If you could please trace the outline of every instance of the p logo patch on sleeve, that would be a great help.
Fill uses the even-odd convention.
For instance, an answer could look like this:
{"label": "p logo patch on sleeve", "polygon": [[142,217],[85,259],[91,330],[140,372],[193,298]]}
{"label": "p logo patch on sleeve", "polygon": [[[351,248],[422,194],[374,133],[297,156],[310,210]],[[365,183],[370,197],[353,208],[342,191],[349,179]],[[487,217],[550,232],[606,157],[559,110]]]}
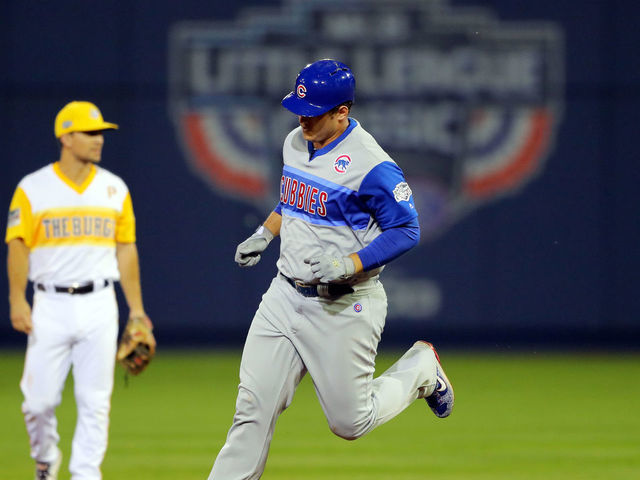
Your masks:
{"label": "p logo patch on sleeve", "polygon": [[10,210],[8,216],[8,220],[7,227],[9,228],[14,227],[20,224],[20,218],[21,220],[20,212],[20,208],[15,208],[17,209]]}

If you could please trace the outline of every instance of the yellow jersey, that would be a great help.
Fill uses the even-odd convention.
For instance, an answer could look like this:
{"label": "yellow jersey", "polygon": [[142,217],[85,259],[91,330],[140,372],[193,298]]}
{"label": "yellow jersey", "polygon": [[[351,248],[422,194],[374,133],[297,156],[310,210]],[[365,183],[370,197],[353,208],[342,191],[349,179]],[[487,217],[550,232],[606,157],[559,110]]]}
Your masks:
{"label": "yellow jersey", "polygon": [[56,161],[24,177],[18,185],[10,205],[5,242],[9,242],[15,238],[22,238],[30,250],[29,279],[38,283],[60,285],[104,279],[120,280],[115,252],[116,243],[135,243],[135,219],[129,190],[123,180],[105,169],[92,165],[91,172],[82,185],[77,185],[65,176]]}

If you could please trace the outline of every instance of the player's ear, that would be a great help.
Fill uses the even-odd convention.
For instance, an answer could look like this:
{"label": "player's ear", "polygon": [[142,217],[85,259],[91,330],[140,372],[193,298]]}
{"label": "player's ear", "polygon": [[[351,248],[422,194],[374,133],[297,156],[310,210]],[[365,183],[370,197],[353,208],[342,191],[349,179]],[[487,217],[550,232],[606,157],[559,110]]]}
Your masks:
{"label": "player's ear", "polygon": [[66,133],[59,138],[59,142],[61,147],[65,147],[69,148],[71,146],[72,138],[73,133]]}
{"label": "player's ear", "polygon": [[337,113],[340,118],[347,118],[349,114],[350,111],[348,106],[344,104],[343,104],[338,107]]}

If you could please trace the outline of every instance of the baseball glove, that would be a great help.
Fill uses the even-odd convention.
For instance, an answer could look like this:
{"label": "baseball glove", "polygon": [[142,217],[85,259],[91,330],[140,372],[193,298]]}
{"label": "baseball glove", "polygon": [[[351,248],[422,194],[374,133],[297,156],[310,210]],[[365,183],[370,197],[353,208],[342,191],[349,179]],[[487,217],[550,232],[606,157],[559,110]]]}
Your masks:
{"label": "baseball glove", "polygon": [[155,355],[156,341],[152,331],[153,327],[148,317],[144,316],[134,316],[129,318],[119,344],[116,358],[129,374],[136,375],[144,371]]}

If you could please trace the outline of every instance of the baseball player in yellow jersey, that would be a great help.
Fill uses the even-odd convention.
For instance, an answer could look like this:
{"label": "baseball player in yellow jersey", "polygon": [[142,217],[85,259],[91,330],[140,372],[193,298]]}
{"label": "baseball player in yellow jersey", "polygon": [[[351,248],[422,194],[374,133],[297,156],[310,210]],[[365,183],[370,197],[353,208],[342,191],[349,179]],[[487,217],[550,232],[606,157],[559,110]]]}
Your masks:
{"label": "baseball player in yellow jersey", "polygon": [[[96,480],[101,478],[100,466],[106,450],[118,328],[118,311],[113,283],[119,279],[132,316],[146,317],[141,292],[133,210],[129,190],[121,178],[96,165],[101,161],[105,130],[118,129],[117,125],[105,122],[98,108],[90,102],[74,101],[62,108],[55,120],[55,136],[59,139],[61,150],[59,161],[48,165],[24,177],[17,187],[10,206],[7,230],[10,315],[13,328],[29,335],[23,375],[20,384],[24,397],[22,408],[30,441],[31,455],[36,463],[36,480],[56,479],[61,462],[55,413],[67,375],[73,366],[74,390],[78,413],[69,466],[73,480]],[[33,309],[28,303],[25,293],[28,279],[34,284]]]}

